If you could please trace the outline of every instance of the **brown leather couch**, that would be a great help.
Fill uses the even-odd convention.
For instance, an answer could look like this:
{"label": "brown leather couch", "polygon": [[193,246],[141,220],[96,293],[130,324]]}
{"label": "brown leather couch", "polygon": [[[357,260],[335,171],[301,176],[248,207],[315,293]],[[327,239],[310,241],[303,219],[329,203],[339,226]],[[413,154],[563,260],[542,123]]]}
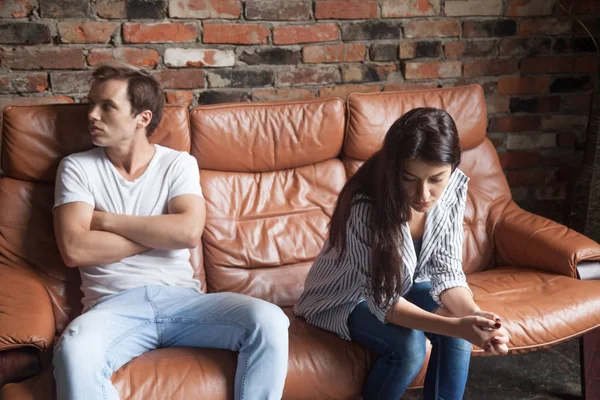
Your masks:
{"label": "brown leather couch", "polygon": [[[420,106],[445,108],[457,122],[464,152],[461,168],[471,177],[465,221],[464,269],[480,307],[500,314],[512,336],[511,350],[521,352],[544,348],[591,331],[600,325],[600,281],[578,279],[577,268],[588,262],[590,272],[600,257],[600,245],[565,227],[520,209],[513,201],[494,147],[486,137],[486,107],[481,87],[475,85],[445,89],[351,95],[346,103],[336,98],[303,101],[229,104],[197,107],[189,113],[182,107],[167,107],[163,121],[151,141],[189,152],[198,159],[207,207],[207,218],[202,247],[193,251],[192,263],[207,292],[234,291],[268,300],[284,308],[291,321],[289,367],[284,399],[351,399],[358,396],[373,356],[362,348],[295,318],[291,308],[302,292],[304,279],[323,243],[338,193],[350,175],[378,148],[390,123],[409,109]],[[11,106],[4,110],[1,163],[5,175],[0,181],[0,356],[5,358],[5,376],[13,380],[36,374],[20,382],[5,384],[0,390],[0,399],[54,399],[51,358],[52,346],[65,327],[81,310],[78,270],[64,267],[54,240],[51,213],[55,172],[62,156],[92,147],[86,128],[86,105]],[[174,348],[153,351],[138,357],[117,371],[112,378],[123,399],[232,399],[236,353],[215,350]],[[423,370],[412,386],[422,383]]]}

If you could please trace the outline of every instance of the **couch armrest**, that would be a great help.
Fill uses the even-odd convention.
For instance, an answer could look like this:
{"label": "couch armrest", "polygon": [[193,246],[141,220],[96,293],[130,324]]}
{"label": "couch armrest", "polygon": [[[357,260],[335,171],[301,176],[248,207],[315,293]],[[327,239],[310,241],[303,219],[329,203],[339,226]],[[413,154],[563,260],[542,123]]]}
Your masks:
{"label": "couch armrest", "polygon": [[505,210],[496,225],[494,237],[497,255],[501,263],[527,268],[537,269],[577,278],[577,266],[583,261],[600,260],[600,245],[586,236],[553,221],[526,211],[511,202]]}
{"label": "couch armrest", "polygon": [[42,352],[51,348],[55,334],[54,317],[51,302],[44,284],[32,273],[0,264],[0,351],[28,346],[36,348]]}

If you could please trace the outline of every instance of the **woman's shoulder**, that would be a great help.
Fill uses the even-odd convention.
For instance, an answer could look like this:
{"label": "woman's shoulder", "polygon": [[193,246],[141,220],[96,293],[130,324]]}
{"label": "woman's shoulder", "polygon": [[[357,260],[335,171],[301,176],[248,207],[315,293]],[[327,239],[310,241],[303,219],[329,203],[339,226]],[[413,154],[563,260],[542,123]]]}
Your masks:
{"label": "woman's shoulder", "polygon": [[462,187],[466,187],[467,186],[470,179],[461,169],[457,168],[456,167],[452,174],[450,181],[452,182],[452,180],[456,181],[456,186],[460,188]]}
{"label": "woman's shoulder", "polygon": [[458,168],[456,168],[452,173],[445,191],[443,197],[445,204],[451,205],[456,203],[460,204],[464,204],[465,202],[468,189],[468,183],[470,179],[463,171]]}

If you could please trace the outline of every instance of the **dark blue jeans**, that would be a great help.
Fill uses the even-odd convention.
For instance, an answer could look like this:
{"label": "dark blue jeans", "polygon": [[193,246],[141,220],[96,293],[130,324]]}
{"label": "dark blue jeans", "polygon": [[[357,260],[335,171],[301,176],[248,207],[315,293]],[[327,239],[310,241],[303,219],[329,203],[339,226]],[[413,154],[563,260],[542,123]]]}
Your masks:
{"label": "dark blue jeans", "polygon": [[[424,399],[454,400],[462,399],[467,380],[472,344],[462,339],[428,333],[391,324],[383,324],[370,312],[366,302],[361,302],[349,316],[348,323],[352,340],[377,353],[379,357],[371,368],[363,389],[363,400],[398,400],[409,386],[422,367],[426,353],[425,335],[433,345],[424,385]],[[405,298],[425,310],[433,312],[438,306],[429,295],[430,282],[420,282],[415,284]]]}

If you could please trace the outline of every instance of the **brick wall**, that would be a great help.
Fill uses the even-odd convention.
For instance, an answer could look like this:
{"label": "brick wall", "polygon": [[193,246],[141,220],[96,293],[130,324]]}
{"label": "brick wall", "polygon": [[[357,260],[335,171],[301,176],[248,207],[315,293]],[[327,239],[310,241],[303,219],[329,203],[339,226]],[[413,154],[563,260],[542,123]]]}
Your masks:
{"label": "brick wall", "polygon": [[[91,68],[104,60],[119,59],[151,68],[166,88],[166,101],[192,107],[199,104],[338,96],[345,98],[348,93],[452,86],[476,82],[484,86],[489,116],[488,134],[496,146],[516,201],[527,209],[563,221],[568,184],[582,161],[590,93],[595,83],[597,64],[594,48],[584,29],[560,8],[557,0],[143,0],[0,0],[0,107],[10,103],[79,102],[85,98]],[[596,35],[600,37],[600,0],[561,0],[562,4]]]}

